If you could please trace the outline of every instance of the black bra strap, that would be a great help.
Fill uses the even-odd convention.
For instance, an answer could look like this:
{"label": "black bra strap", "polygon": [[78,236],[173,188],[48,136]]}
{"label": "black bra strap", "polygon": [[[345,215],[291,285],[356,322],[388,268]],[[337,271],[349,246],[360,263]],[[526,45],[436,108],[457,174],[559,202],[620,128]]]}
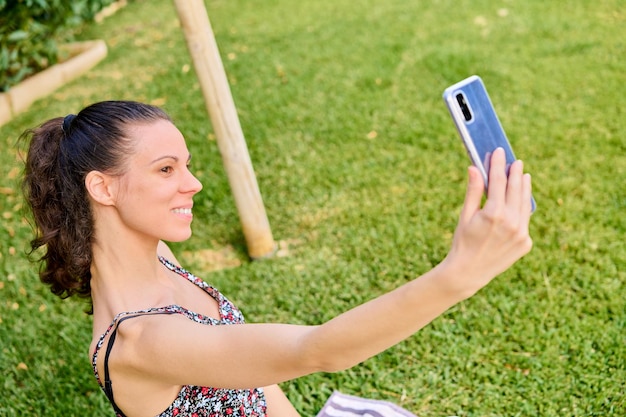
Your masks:
{"label": "black bra strap", "polygon": [[108,361],[119,326],[122,322],[128,319],[149,315],[162,314],[175,314],[175,312],[167,311],[156,311],[143,313],[126,316],[120,319],[112,331],[106,349],[104,361],[104,392],[112,405],[117,415],[121,417],[125,417],[125,416],[114,400],[112,385],[109,375]]}

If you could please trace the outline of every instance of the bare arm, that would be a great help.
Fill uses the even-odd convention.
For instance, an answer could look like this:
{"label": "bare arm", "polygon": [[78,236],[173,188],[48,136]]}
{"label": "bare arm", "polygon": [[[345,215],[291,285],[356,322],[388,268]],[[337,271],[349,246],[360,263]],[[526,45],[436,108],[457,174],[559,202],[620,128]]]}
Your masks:
{"label": "bare arm", "polygon": [[[301,326],[278,324],[254,324],[223,326],[201,326],[182,317],[147,317],[120,328],[120,335],[129,349],[128,366],[150,377],[167,383],[244,388],[270,385],[318,371],[336,371],[355,365],[412,335],[456,303],[471,296],[530,250],[532,245],[528,232],[531,188],[530,177],[524,174],[521,162],[512,164],[508,180],[504,173],[504,153],[498,150],[493,156],[487,202],[480,208],[483,189],[482,177],[474,167],[470,168],[468,191],[450,252],[444,261],[432,270],[397,289],[346,312],[319,326]],[[132,351],[133,346],[142,346],[141,350]]]}
{"label": "bare arm", "polygon": [[300,417],[300,415],[278,385],[273,385],[264,388],[265,395],[268,407],[267,411],[268,417]]}

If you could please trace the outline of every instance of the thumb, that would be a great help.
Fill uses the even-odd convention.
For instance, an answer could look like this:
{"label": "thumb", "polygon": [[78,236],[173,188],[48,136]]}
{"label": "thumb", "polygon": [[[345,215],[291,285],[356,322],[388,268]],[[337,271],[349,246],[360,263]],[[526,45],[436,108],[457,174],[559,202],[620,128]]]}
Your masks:
{"label": "thumb", "polygon": [[484,189],[484,182],[481,174],[477,168],[471,165],[468,169],[468,177],[469,177],[466,194],[463,207],[460,215],[461,221],[465,222],[469,221],[476,212],[480,210]]}

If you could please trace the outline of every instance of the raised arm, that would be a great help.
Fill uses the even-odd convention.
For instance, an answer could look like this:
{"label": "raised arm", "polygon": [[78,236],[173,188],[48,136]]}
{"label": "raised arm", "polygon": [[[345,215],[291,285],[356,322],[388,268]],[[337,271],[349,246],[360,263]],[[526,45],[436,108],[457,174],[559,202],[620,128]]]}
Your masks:
{"label": "raised arm", "polygon": [[528,233],[531,210],[530,204],[531,188],[530,176],[523,174],[523,165],[520,160],[511,166],[508,178],[505,174],[504,152],[497,150],[492,158],[487,202],[480,208],[484,186],[481,176],[474,167],[470,167],[467,194],[449,254],[438,266],[420,277],[390,292],[346,312],[319,326],[302,326],[279,324],[253,324],[222,326],[201,326],[182,317],[168,316],[153,316],[143,318],[120,328],[120,335],[132,346],[143,346],[127,365],[162,382],[174,384],[190,384],[236,388],[246,388],[270,385],[318,371],[336,371],[353,366],[412,335],[456,303],[471,296],[529,251],[533,245]]}

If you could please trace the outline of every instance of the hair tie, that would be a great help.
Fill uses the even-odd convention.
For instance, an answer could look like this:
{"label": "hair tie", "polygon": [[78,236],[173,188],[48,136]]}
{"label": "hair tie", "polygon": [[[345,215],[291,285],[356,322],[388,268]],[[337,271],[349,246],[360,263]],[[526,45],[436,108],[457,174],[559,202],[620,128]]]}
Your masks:
{"label": "hair tie", "polygon": [[69,114],[63,118],[62,129],[66,136],[69,134],[69,131],[72,123],[76,116],[75,114]]}

